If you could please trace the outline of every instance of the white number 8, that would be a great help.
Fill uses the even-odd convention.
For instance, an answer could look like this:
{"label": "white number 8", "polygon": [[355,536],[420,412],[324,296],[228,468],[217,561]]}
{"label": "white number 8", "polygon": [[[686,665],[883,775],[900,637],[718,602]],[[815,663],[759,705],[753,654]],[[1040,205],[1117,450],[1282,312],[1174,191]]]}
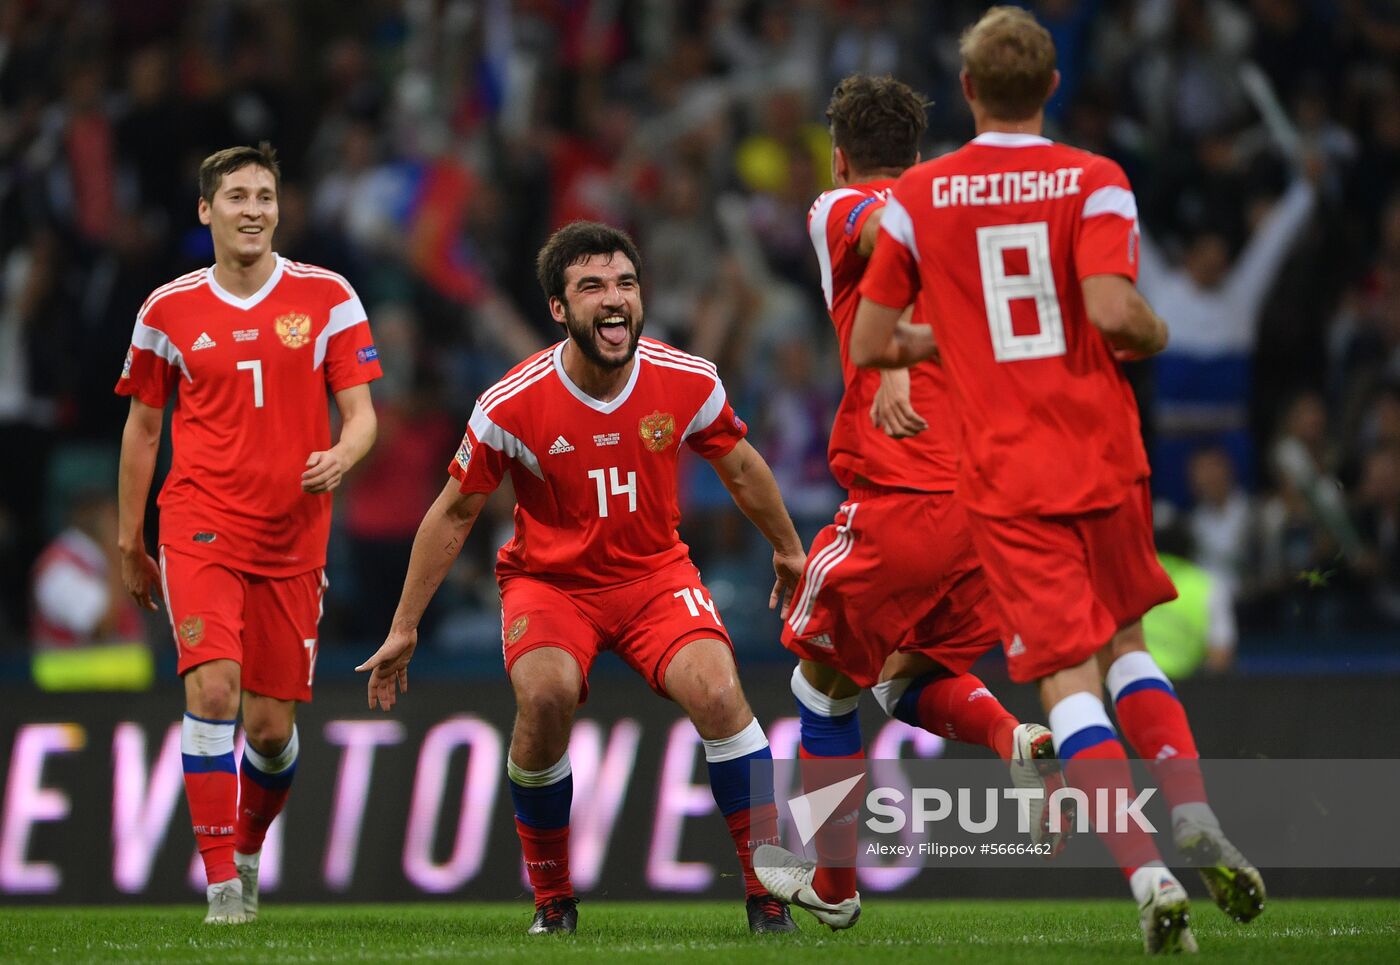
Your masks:
{"label": "white number 8", "polygon": [[[1010,362],[1055,357],[1066,353],[1066,343],[1061,307],[1058,299],[1050,256],[1048,226],[1044,221],[1028,224],[981,227],[976,232],[983,290],[994,355],[997,362]],[[1035,334],[1018,335],[1013,330],[1011,301],[1033,298],[1040,328]],[[1007,275],[1004,254],[1008,249],[1026,252],[1028,275]]]}

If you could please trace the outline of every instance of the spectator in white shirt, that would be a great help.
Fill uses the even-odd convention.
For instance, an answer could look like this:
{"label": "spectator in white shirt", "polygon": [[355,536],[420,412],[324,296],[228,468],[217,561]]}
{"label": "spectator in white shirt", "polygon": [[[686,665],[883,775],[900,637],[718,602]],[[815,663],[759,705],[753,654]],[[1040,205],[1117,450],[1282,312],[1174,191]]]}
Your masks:
{"label": "spectator in white shirt", "polygon": [[1247,475],[1254,461],[1248,428],[1251,364],[1264,303],[1289,252],[1313,211],[1316,194],[1312,178],[1299,177],[1258,225],[1232,265],[1226,240],[1213,232],[1200,233],[1189,243],[1179,266],[1172,266],[1147,236],[1142,237],[1140,289],[1172,329],[1169,347],[1155,359],[1156,451],[1153,458],[1154,480],[1160,494],[1181,503],[1186,497],[1186,464],[1190,453],[1204,444],[1222,445],[1234,460],[1236,471]]}

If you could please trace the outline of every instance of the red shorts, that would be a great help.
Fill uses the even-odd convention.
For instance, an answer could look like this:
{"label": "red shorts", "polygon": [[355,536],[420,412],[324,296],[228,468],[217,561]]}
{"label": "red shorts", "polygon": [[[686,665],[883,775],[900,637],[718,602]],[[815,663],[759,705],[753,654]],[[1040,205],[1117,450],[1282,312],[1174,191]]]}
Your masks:
{"label": "red shorts", "polygon": [[880,493],[857,499],[864,494],[853,490],[853,499],[842,505],[834,521],[815,538],[782,635],[782,644],[796,655],[835,668],[862,687],[873,687],[888,656],[897,651],[922,653],[954,673],[962,673],[1000,640],[990,595],[968,533],[964,508],[950,493]]}
{"label": "red shorts", "polygon": [[1082,663],[1109,642],[1118,630],[1137,621],[1152,607],[1176,598],[1176,589],[1158,561],[1153,538],[1151,496],[1145,480],[1117,507],[1072,516],[995,518],[969,513],[972,536],[997,602],[1007,639],[1008,670],[1013,681],[1027,682]]}
{"label": "red shorts", "polygon": [[282,579],[254,575],[162,546],[160,550],[162,590],[178,649],[180,675],[199,665],[217,659],[230,659],[241,665],[241,685],[245,690],[282,700],[310,701],[318,645],[317,632],[326,582],[322,568]]}
{"label": "red shorts", "polygon": [[592,590],[564,590],[549,582],[524,576],[513,576],[501,581],[503,652],[507,674],[522,655],[540,647],[556,647],[571,653],[581,670],[580,704],[587,700],[589,668],[599,651],[612,650],[645,679],[655,692],[665,697],[664,677],[671,660],[686,645],[698,639],[719,639],[732,648],[730,638],[694,565],[687,560],[666,567],[651,576],[621,586]]}

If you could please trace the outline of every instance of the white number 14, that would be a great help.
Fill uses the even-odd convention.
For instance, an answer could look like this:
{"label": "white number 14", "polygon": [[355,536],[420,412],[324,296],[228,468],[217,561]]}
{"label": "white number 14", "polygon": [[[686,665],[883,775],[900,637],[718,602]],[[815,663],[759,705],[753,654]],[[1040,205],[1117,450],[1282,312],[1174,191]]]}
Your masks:
{"label": "white number 14", "polygon": [[609,507],[608,503],[609,487],[605,482],[605,471],[610,477],[610,491],[613,496],[627,495],[628,499],[628,512],[635,512],[637,507],[637,477],[635,472],[628,472],[625,486],[621,481],[617,467],[611,467],[607,470],[597,469],[588,471],[588,477],[596,482],[599,516],[605,518],[609,515]]}
{"label": "white number 14", "polygon": [[701,608],[707,611],[718,627],[721,623],[712,599],[707,599],[703,590],[698,588],[685,587],[673,593],[673,597],[683,601],[692,617],[699,617]]}

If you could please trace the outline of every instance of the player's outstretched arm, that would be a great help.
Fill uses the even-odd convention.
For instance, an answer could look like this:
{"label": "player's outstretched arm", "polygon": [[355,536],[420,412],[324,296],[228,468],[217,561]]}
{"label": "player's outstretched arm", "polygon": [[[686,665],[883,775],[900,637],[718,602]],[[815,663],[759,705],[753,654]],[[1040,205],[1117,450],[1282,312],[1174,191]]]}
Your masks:
{"label": "player's outstretched arm", "polygon": [[158,609],[151,593],[160,581],[159,568],[147,551],[144,539],[144,520],[147,499],[153,478],[163,422],[163,410],[148,405],[133,396],[122,438],[118,479],[118,546],[121,556],[122,579],[128,593],[145,609]]}
{"label": "player's outstretched arm", "polygon": [[1102,274],[1085,277],[1082,283],[1085,308],[1092,324],[1102,332],[1121,360],[1147,358],[1160,352],[1167,346],[1168,332],[1166,324],[1153,310],[1131,281],[1122,275]]}
{"label": "player's outstretched arm", "polygon": [[378,706],[387,712],[394,706],[399,691],[407,692],[407,668],[417,644],[417,627],[427,606],[457,557],[486,500],[485,493],[461,493],[456,479],[450,479],[422,520],[416,535],[400,599],[385,642],[371,658],[355,668],[357,672],[369,672],[368,697],[370,710]]}
{"label": "player's outstretched arm", "polygon": [[310,494],[328,493],[338,487],[345,473],[366,455],[373,444],[377,433],[377,419],[373,408],[368,382],[343,389],[335,393],[336,404],[343,420],[338,441],[331,449],[311,453],[308,457],[301,479],[302,490]]}
{"label": "player's outstretched arm", "polygon": [[849,349],[851,361],[858,367],[889,369],[907,368],[916,363],[933,357],[937,351],[931,327],[920,324],[910,324],[906,319],[907,308],[893,308],[862,297],[853,323]]}
{"label": "player's outstretched arm", "polygon": [[746,516],[761,532],[774,548],[773,564],[777,578],[769,602],[770,609],[781,605],[780,614],[784,619],[789,613],[792,592],[801,575],[805,561],[805,551],[786,508],[776,481],[768,464],[747,440],[741,440],[727,455],[709,461],[737,505]]}

